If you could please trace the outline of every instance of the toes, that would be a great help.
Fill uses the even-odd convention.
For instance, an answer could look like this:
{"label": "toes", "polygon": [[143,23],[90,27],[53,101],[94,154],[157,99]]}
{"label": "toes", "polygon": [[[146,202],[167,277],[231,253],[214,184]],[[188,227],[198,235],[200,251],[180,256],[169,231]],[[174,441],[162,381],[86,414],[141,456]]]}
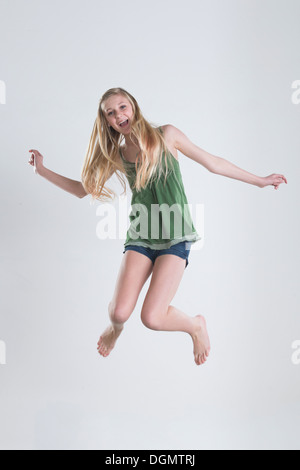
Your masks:
{"label": "toes", "polygon": [[97,349],[99,353],[99,354],[104,355],[105,349],[103,344],[99,342],[98,345]]}
{"label": "toes", "polygon": [[195,361],[197,365],[201,365],[200,356],[201,355],[196,355],[195,360]]}
{"label": "toes", "polygon": [[201,365],[205,363],[207,359],[208,355],[207,351],[205,351],[205,352],[201,354],[195,355],[195,362],[197,365]]}
{"label": "toes", "polygon": [[98,353],[104,357],[107,357],[108,356],[110,352],[101,341],[101,337],[98,343],[97,342],[98,346],[97,347]]}

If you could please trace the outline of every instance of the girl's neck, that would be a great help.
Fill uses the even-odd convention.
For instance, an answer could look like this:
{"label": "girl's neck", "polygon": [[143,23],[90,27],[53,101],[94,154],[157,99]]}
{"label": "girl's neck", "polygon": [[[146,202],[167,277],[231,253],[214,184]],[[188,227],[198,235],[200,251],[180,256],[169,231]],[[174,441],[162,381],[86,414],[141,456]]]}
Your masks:
{"label": "girl's neck", "polygon": [[140,150],[140,148],[137,139],[133,136],[132,140],[131,141],[130,135],[125,135],[125,147],[128,148],[135,148]]}

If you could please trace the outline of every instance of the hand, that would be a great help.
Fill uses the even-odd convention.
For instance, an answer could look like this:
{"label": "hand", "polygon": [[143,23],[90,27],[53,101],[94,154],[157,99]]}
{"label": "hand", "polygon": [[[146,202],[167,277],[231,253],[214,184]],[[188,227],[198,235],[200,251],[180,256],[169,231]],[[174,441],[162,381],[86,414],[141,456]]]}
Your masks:
{"label": "hand", "polygon": [[30,150],[28,151],[32,153],[28,162],[28,163],[33,166],[34,173],[39,174],[40,170],[44,167],[43,162],[43,156],[36,150]]}
{"label": "hand", "polygon": [[287,181],[284,175],[278,174],[273,174],[266,177],[262,178],[263,181],[261,187],[265,187],[269,185],[273,185],[275,190],[277,190],[280,184],[285,183],[287,184]]}

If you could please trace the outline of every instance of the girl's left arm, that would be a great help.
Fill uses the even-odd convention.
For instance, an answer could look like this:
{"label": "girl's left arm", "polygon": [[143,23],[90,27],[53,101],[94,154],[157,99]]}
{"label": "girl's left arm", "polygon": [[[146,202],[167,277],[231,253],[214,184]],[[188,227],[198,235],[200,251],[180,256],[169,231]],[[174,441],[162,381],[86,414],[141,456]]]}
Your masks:
{"label": "girl's left arm", "polygon": [[167,131],[174,144],[175,148],[188,157],[202,165],[212,173],[231,178],[263,188],[269,185],[273,185],[276,190],[281,183],[288,183],[284,175],[275,173],[265,177],[261,177],[248,172],[245,170],[238,167],[226,159],[213,155],[200,148],[191,142],[186,135],[174,126],[168,124]]}
{"label": "girl's left arm", "polygon": [[213,172],[216,174],[239,180],[243,182],[255,185],[261,188],[263,188],[269,185],[273,185],[275,190],[277,190],[280,184],[285,183],[287,184],[287,181],[284,175],[280,174],[272,174],[266,177],[261,177],[248,172],[245,170],[238,167],[231,162],[221,157],[217,157],[214,170]]}

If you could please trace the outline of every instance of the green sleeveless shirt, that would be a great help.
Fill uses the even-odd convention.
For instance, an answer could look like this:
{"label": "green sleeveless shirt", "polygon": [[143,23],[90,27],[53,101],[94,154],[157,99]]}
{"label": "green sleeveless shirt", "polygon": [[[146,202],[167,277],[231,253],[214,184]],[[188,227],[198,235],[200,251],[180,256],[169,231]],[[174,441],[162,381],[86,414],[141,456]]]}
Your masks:
{"label": "green sleeveless shirt", "polygon": [[[128,229],[124,246],[133,245],[146,247],[157,250],[166,249],[178,243],[185,241],[193,243],[201,239],[194,226],[186,196],[179,164],[178,160],[169,152],[170,156],[173,160],[174,164],[174,170],[168,162],[168,173],[165,183],[165,172],[160,178],[155,179],[152,183],[148,183],[146,187],[139,192],[133,187],[135,182],[136,174],[135,163],[127,161],[122,154],[121,149],[119,149],[127,179],[132,192],[130,219],[130,225]],[[163,151],[162,161],[164,170],[166,169]]]}

